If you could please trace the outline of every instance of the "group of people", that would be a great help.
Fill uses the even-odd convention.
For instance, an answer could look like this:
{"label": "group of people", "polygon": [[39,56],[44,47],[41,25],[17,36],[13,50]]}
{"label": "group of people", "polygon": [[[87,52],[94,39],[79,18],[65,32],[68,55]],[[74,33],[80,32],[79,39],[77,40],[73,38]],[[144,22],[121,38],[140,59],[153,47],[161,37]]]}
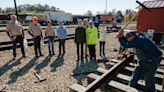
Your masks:
{"label": "group of people", "polygon": [[[63,54],[61,53],[62,46],[63,48],[63,53],[64,55],[65,53],[65,41],[67,37],[68,32],[66,28],[64,27],[62,22],[60,22],[59,26],[56,30],[56,31],[55,33],[55,29],[52,25],[52,21],[49,20],[48,22],[48,26],[45,29],[45,35],[48,40],[48,45],[49,53],[50,57],[51,55],[55,55],[54,44],[55,39],[56,35],[57,32],[57,36],[59,43],[59,55]],[[39,23],[38,22],[38,18],[34,16],[32,19],[32,22],[34,22],[30,24],[28,30],[29,34],[33,37],[34,41],[34,47],[36,58],[40,57],[38,55],[38,50],[40,55],[40,56],[44,56],[43,55],[41,51],[41,39],[44,40],[44,38],[42,34],[42,29]]]}
{"label": "group of people", "polygon": [[[8,24],[6,28],[6,31],[11,40],[12,40],[13,44],[13,60],[15,60],[16,56],[16,51],[17,43],[20,43],[21,51],[23,56],[21,57],[26,58],[26,55],[24,47],[24,40],[25,36],[24,34],[23,27],[19,21],[17,20],[17,16],[15,15],[10,15],[10,17],[11,21]],[[38,22],[38,18],[34,16],[33,18],[32,16],[32,22],[29,26],[28,29],[28,33],[32,36],[34,43],[34,45],[35,57],[38,58],[41,56],[43,56],[41,49],[41,40],[43,40],[44,39],[41,26],[40,25]],[[48,21],[48,25],[45,29],[45,35],[47,39],[48,37],[48,43],[49,55],[55,55],[54,48],[54,41],[56,36],[55,33],[55,29],[52,25],[52,21]],[[59,26],[56,30],[57,35],[59,42],[59,54],[61,54],[61,49],[63,46],[63,54],[65,54],[65,41],[67,37],[67,35],[68,33],[66,28],[64,27],[62,21],[59,25]]]}
{"label": "group of people", "polygon": [[[145,87],[144,92],[155,92],[155,79],[154,77],[158,67],[161,61],[162,53],[156,45],[150,40],[141,33],[132,32],[128,32],[125,37],[123,30],[120,30],[116,36],[119,40],[121,46],[125,48],[135,48],[137,57],[138,57],[139,61],[139,63],[135,70],[131,81],[130,82],[130,86],[135,87],[137,87],[137,83],[139,79],[144,78],[145,82]],[[77,48],[77,60],[83,60],[84,58],[84,52],[86,58],[89,50],[90,59],[95,60],[96,60],[96,47],[95,47],[99,39],[100,47],[100,56],[104,56],[105,58],[105,49],[106,37],[107,33],[105,24],[104,23],[100,30],[99,29],[99,28],[94,26],[94,22],[92,20],[88,21],[87,19],[82,20],[80,18],[78,21],[78,26],[75,30],[75,36],[74,40],[76,44]],[[45,35],[48,40],[49,55],[53,55],[55,54],[54,49],[54,40],[56,35],[59,41],[59,54],[62,54],[61,50],[63,47],[63,54],[65,54],[65,43],[67,36],[68,32],[66,28],[64,27],[62,22],[60,23],[58,28],[56,30],[57,35],[55,33],[55,29],[52,25],[52,21],[48,21],[48,27],[46,27],[45,31]],[[16,15],[11,15],[11,20],[8,24],[6,30],[6,31],[10,38],[13,42],[13,55],[15,60],[16,54],[16,49],[17,43],[20,43],[20,45],[23,57],[27,57],[26,56],[23,43],[24,35],[23,28],[21,24],[17,19]],[[34,48],[36,57],[43,56],[42,52],[41,51],[41,43],[40,43],[43,38],[42,30],[37,17],[33,17],[32,20],[33,23],[30,24],[28,30],[29,34],[33,37],[34,43]],[[98,37],[98,31],[99,33],[99,38]],[[39,56],[38,54],[39,51]]]}
{"label": "group of people", "polygon": [[[84,58],[84,52],[85,54],[85,58],[89,57],[88,56],[88,50],[91,58],[89,59],[96,60],[96,46],[98,39],[98,26],[94,26],[94,22],[92,20],[88,21],[88,19],[84,19],[84,20],[79,19],[78,22],[78,26],[75,30],[75,37],[74,41],[75,41],[77,48],[77,60],[83,60]],[[46,27],[44,32],[45,34],[45,36],[48,40],[48,45],[49,55],[55,55],[54,44],[54,43],[56,35],[59,43],[59,55],[64,54],[65,54],[65,42],[67,38],[68,32],[67,28],[65,27],[64,26],[63,22],[60,22],[59,25],[55,31],[55,29],[52,25],[52,21],[49,20],[48,22],[48,26]],[[23,31],[23,27],[19,21],[18,22],[17,17],[16,15],[12,15],[10,16],[11,20],[7,26],[6,31],[8,35],[13,42],[13,60],[15,60],[16,56],[16,51],[17,43],[20,43],[20,45],[23,57],[24,59],[26,56],[26,55],[24,47],[24,40],[25,36]],[[32,36],[34,43],[34,45],[35,57],[38,58],[41,56],[43,56],[43,54],[41,50],[41,40],[44,40],[42,29],[39,23],[38,22],[38,18],[34,16],[33,18],[32,16],[32,22],[29,26],[28,29],[28,33]],[[104,25],[100,31],[99,30],[100,38],[99,36],[100,44],[100,56],[102,56],[102,54],[105,58],[105,44],[107,32],[105,28],[105,26]],[[81,49],[81,54],[80,52]]]}
{"label": "group of people", "polygon": [[[89,20],[85,19],[82,21],[80,18],[78,21],[78,26],[75,31],[75,41],[77,48],[77,60],[81,60],[79,59],[83,60],[84,58],[84,49],[85,51],[85,55],[86,59],[88,55],[87,56],[87,51],[89,50],[90,59],[92,60],[96,60],[96,45],[98,41],[98,34],[100,35],[99,39],[100,43],[100,56],[104,56],[105,58],[105,45],[107,32],[105,27],[103,24],[103,26],[100,30],[99,32],[98,29],[99,31],[99,27],[98,26],[94,26],[94,22],[91,20],[87,21]],[[80,49],[81,51],[81,57],[80,54]],[[84,48],[85,45],[85,50]],[[80,48],[81,46],[81,50]],[[88,47],[88,50],[87,49]]]}

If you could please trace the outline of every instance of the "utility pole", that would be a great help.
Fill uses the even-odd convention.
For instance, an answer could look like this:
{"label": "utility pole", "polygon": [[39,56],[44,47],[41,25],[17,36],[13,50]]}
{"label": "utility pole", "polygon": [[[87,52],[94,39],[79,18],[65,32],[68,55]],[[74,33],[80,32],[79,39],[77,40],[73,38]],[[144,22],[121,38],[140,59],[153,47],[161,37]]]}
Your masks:
{"label": "utility pole", "polygon": [[107,13],[107,9],[108,1],[106,0],[106,15]]}
{"label": "utility pole", "polygon": [[15,9],[15,13],[17,17],[18,20],[18,14],[17,7],[16,0],[14,0]]}

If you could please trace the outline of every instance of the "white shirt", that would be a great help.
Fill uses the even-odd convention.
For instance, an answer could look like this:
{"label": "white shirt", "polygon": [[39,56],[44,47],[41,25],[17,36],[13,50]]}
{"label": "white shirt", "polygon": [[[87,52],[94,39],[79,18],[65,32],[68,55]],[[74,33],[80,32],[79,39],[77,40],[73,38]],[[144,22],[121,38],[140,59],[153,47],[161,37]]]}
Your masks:
{"label": "white shirt", "polygon": [[99,41],[106,41],[107,31],[107,30],[102,29],[101,31],[100,29],[99,36],[100,34]]}

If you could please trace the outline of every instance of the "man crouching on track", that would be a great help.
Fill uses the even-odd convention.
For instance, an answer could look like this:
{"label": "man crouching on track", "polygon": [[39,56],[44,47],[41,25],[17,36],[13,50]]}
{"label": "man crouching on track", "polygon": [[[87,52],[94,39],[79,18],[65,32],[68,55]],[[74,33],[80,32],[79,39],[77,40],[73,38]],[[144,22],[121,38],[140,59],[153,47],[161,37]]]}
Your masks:
{"label": "man crouching on track", "polygon": [[41,51],[41,37],[43,37],[42,32],[42,30],[39,23],[38,22],[38,18],[34,16],[33,18],[32,16],[32,22],[34,22],[30,24],[28,29],[28,33],[33,37],[34,41],[34,45],[35,55],[37,59],[38,57],[38,50],[40,55],[40,56],[44,56],[43,55]]}
{"label": "man crouching on track", "polygon": [[23,56],[21,57],[25,58],[26,57],[23,43],[25,42],[23,42],[24,40],[23,41],[24,37],[23,27],[17,19],[17,16],[15,15],[10,15],[11,20],[8,24],[6,28],[6,31],[8,35],[13,42],[13,60],[15,60],[16,56],[16,51],[17,43],[20,43],[21,51]]}
{"label": "man crouching on track", "polygon": [[159,63],[160,65],[162,53],[156,45],[142,34],[143,33],[138,33],[138,34],[135,32],[128,32],[124,38],[123,34],[123,30],[121,30],[117,35],[116,37],[118,38],[121,45],[125,48],[135,48],[136,50],[136,54],[139,60],[139,64],[136,68],[134,72],[133,77],[130,82],[130,86],[135,87],[137,87],[137,83],[141,76],[144,77],[145,83],[145,85],[144,92],[156,92],[155,87],[155,77],[154,77],[157,70]]}

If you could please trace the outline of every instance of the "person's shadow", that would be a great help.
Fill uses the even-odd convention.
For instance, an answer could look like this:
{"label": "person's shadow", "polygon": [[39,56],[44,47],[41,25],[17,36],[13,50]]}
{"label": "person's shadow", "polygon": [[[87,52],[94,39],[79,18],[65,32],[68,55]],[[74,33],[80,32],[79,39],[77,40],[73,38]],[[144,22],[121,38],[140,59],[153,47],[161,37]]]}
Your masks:
{"label": "person's shadow", "polygon": [[51,69],[52,67],[51,72],[55,72],[57,68],[63,65],[64,61],[64,55],[62,54],[63,55],[58,55],[57,59],[50,65]]}
{"label": "person's shadow", "polygon": [[13,62],[12,61],[14,60],[9,60],[6,64],[0,67],[0,76],[2,76],[4,74],[13,67],[18,65],[22,63],[20,62],[22,58],[20,58],[16,60]]}
{"label": "person's shadow", "polygon": [[38,74],[42,71],[40,70],[46,67],[47,66],[48,66],[49,63],[52,57],[51,56],[47,56],[43,61],[44,62],[40,62],[42,63],[36,65],[35,68],[35,69]]}
{"label": "person's shadow", "polygon": [[9,75],[9,79],[8,84],[15,83],[19,77],[24,75],[37,63],[36,60],[38,59],[34,58],[30,60],[29,63],[28,63],[23,67],[17,71],[12,72],[10,76]]}
{"label": "person's shadow", "polygon": [[73,71],[73,75],[72,76],[77,80],[78,84],[82,84],[83,79],[84,79],[87,77],[85,76],[91,73],[98,73],[96,71],[98,67],[97,63],[96,62],[91,60],[92,61],[88,60],[90,61],[86,60],[87,61],[82,60],[81,61],[77,61],[76,66],[76,67]]}

